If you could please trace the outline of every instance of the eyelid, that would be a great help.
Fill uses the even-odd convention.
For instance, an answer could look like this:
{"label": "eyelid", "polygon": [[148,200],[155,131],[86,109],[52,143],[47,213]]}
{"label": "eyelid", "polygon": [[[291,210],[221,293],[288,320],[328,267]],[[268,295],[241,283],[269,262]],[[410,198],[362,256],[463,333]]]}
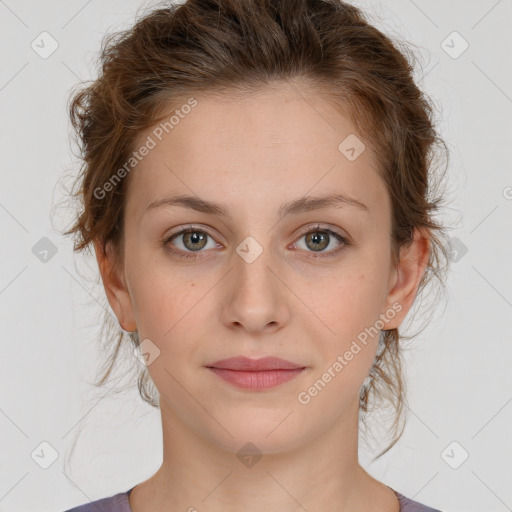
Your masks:
{"label": "eyelid", "polygon": [[164,243],[167,242],[175,236],[180,235],[190,230],[195,230],[204,232],[213,239],[215,239],[217,235],[212,234],[213,229],[207,225],[202,225],[187,224],[179,226],[174,230],[166,234],[163,238]]}
{"label": "eyelid", "polygon": [[326,231],[335,234],[344,240],[348,243],[348,235],[343,234],[339,232],[335,228],[328,225],[323,225],[320,223],[314,223],[313,225],[309,225],[304,228],[300,230],[297,236],[303,236],[313,231]]}

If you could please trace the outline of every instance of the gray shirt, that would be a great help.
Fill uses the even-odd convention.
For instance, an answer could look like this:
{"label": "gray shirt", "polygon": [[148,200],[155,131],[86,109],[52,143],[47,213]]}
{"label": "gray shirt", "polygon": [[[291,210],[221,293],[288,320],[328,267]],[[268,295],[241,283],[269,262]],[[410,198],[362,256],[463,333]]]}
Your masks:
{"label": "gray shirt", "polygon": [[[132,512],[129,504],[128,497],[133,488],[132,488],[124,492],[119,493],[115,495],[98,500],[70,509],[64,512]],[[442,512],[437,509],[432,508],[412,500],[404,496],[393,489],[390,489],[396,494],[400,504],[400,512]]]}

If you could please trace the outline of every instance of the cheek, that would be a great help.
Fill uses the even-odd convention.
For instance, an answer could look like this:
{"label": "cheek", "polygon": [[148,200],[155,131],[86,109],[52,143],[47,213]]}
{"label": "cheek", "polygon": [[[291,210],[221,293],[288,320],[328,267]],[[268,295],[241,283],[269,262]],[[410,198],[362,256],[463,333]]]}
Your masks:
{"label": "cheek", "polygon": [[329,281],[330,292],[322,297],[318,296],[314,310],[329,329],[317,321],[309,324],[308,337],[312,340],[317,340],[311,344],[319,355],[318,364],[311,378],[311,388],[304,389],[304,400],[310,400],[311,412],[317,408],[320,415],[336,404],[332,413],[335,417],[358,400],[359,391],[372,366],[377,350],[380,330],[377,323],[382,305],[379,293],[383,286],[377,271],[339,276]]}
{"label": "cheek", "polygon": [[143,278],[138,278],[134,283],[132,292],[133,296],[134,312],[139,328],[139,332],[150,338],[153,337],[161,343],[166,343],[177,332],[183,329],[185,325],[189,324],[192,318],[197,316],[196,307],[202,298],[201,288],[189,279],[183,279],[176,273],[159,273],[154,266],[152,271],[146,271]]}
{"label": "cheek", "polygon": [[149,339],[158,349],[152,348],[157,355],[147,369],[157,389],[167,397],[180,396],[183,390],[179,384],[183,379],[183,375],[195,365],[194,355],[200,346],[199,340],[205,339],[200,335],[205,329],[202,311],[203,302],[200,298],[207,292],[196,283],[184,279],[175,273],[168,275],[154,267],[144,274],[144,278],[136,279],[133,284],[134,308],[140,342]]}
{"label": "cheek", "polygon": [[352,337],[359,331],[375,323],[381,310],[386,294],[386,275],[375,266],[348,268],[344,271],[333,275],[325,281],[325,290],[321,295],[317,289],[316,296],[312,300],[320,315],[336,334],[346,338],[349,333]]}
{"label": "cheek", "polygon": [[[309,292],[311,308],[326,326],[317,321],[313,326],[310,321],[309,336],[313,339],[318,339],[319,332],[323,341],[317,347],[322,353],[322,362],[326,370],[337,361],[338,356],[343,356],[343,372],[336,373],[340,378],[335,379],[338,383],[343,382],[349,388],[360,385],[370,368],[376,354],[381,326],[379,321],[387,290],[387,275],[385,271],[386,263],[373,256],[380,251],[375,250],[359,253],[353,261],[349,262],[339,271],[324,279],[324,287],[314,287],[315,293]],[[337,388],[336,383],[332,388]]]}

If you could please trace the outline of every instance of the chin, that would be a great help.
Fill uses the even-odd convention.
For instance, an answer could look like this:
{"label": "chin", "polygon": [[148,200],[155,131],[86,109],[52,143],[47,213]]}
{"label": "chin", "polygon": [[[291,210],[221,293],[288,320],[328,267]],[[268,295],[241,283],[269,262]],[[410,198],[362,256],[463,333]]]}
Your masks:
{"label": "chin", "polygon": [[222,424],[229,434],[223,429],[210,431],[211,441],[223,449],[232,452],[238,456],[252,453],[255,457],[265,454],[277,454],[291,451],[308,442],[307,434],[304,430],[304,423],[298,425],[290,419],[294,414],[287,411],[274,411],[271,415],[269,410],[266,415],[259,413],[256,420],[253,414],[244,417],[242,413],[237,413],[232,422],[227,421],[231,418],[224,417]]}

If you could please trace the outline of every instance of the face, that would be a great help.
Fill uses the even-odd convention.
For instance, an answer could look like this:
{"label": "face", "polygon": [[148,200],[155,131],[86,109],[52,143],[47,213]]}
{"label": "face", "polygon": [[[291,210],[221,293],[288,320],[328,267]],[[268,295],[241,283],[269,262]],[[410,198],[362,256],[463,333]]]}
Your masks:
{"label": "face", "polygon": [[[143,142],[150,134],[157,144],[131,172],[125,212],[124,260],[110,279],[106,275],[115,258],[96,249],[109,302],[125,330],[138,330],[139,339],[152,349],[148,370],[160,394],[160,404],[170,422],[184,426],[208,442],[235,450],[250,440],[263,452],[274,452],[304,445],[323,432],[352,424],[357,416],[360,388],[374,361],[380,330],[398,327],[410,306],[425,265],[426,244],[419,239],[412,244],[398,268],[392,264],[391,203],[384,183],[377,171],[377,158],[369,149],[341,142],[357,133],[351,123],[316,93],[281,83],[244,97],[196,97],[198,103],[160,142],[150,130],[140,135]],[[228,382],[206,366],[237,355],[251,358],[278,357],[306,368],[287,381],[266,389],[246,389]],[[296,200],[338,195],[338,199],[327,202],[310,202],[308,208]],[[193,196],[197,209],[190,203],[165,201],[178,196]],[[216,203],[219,209],[209,212],[199,200]]]}

